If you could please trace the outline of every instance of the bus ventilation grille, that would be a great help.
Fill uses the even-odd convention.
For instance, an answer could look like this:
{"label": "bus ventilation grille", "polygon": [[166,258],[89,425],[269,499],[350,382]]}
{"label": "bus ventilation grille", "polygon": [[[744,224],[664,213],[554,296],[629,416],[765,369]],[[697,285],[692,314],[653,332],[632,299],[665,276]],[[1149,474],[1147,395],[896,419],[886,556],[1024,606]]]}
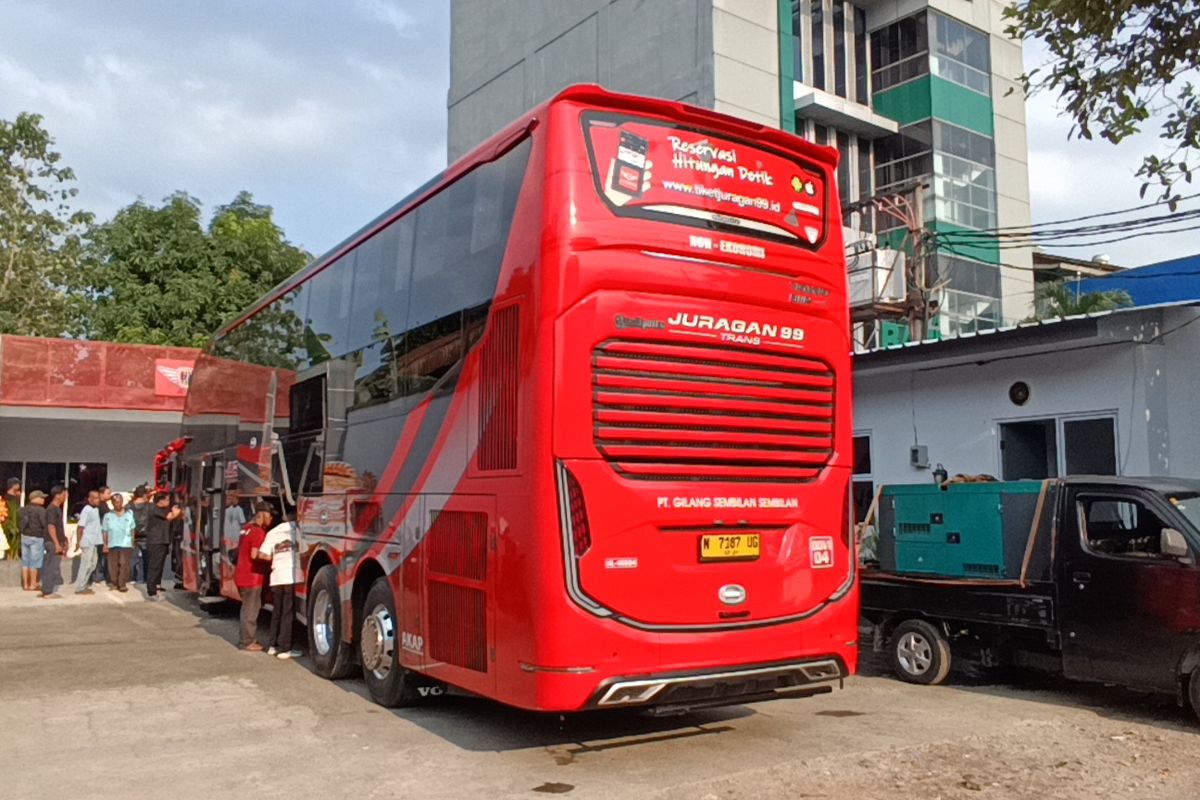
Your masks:
{"label": "bus ventilation grille", "polygon": [[517,438],[518,341],[519,306],[509,306],[494,313],[490,332],[482,352],[479,428],[481,433],[476,466],[481,470],[508,470],[516,468]]}
{"label": "bus ventilation grille", "polygon": [[487,514],[482,512],[441,511],[436,513],[427,538],[429,574],[429,654],[434,660],[482,672],[487,672],[486,572],[488,521]]}
{"label": "bus ventilation grille", "polygon": [[813,357],[775,351],[715,345],[623,340],[608,340],[593,351],[593,410],[596,447],[607,460],[628,477],[657,480],[767,481],[803,481],[815,479],[833,455],[834,373],[827,363]]}

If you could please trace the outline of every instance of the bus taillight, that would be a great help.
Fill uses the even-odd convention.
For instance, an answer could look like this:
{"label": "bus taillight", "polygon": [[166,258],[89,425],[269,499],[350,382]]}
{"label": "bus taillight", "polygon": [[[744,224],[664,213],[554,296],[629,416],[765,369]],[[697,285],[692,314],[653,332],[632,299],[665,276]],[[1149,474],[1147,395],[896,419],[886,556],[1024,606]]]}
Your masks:
{"label": "bus taillight", "polygon": [[590,548],[592,544],[587,514],[581,487],[570,471],[563,469],[566,484],[568,512],[571,525],[571,531],[574,555],[577,559],[582,557]]}

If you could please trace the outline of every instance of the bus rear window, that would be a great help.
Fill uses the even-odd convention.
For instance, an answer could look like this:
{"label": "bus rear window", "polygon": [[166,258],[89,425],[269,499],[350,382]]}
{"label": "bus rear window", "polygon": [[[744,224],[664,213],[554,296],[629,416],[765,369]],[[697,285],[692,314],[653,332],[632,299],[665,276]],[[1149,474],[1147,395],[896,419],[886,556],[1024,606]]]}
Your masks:
{"label": "bus rear window", "polygon": [[596,188],[610,209],[618,215],[649,218],[755,236],[815,248],[825,240],[828,194],[822,170],[795,157],[747,143],[671,123],[602,112],[584,112],[583,129]]}

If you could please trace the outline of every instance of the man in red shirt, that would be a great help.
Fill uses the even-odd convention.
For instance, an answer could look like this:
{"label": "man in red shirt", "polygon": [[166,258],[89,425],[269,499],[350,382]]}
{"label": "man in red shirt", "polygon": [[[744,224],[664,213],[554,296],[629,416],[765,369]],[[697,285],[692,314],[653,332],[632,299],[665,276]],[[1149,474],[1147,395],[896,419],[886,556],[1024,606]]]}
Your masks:
{"label": "man in red shirt", "polygon": [[254,506],[255,517],[242,528],[238,546],[235,579],[242,601],[240,616],[240,649],[258,653],[265,648],[256,639],[258,617],[262,607],[262,595],[270,564],[258,558],[259,550],[272,523],[273,513],[269,504],[261,501]]}

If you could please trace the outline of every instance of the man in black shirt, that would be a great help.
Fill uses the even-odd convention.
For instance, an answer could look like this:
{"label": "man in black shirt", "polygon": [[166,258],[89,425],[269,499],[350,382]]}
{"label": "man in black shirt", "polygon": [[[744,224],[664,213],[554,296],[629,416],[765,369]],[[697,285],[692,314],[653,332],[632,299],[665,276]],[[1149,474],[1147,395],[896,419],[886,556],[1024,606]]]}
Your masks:
{"label": "man in black shirt", "polygon": [[171,502],[172,507],[180,510],[180,514],[173,519],[170,526],[171,540],[171,563],[172,575],[175,589],[183,589],[182,541],[183,537],[185,520],[180,499],[177,495],[172,495]]}
{"label": "man in black shirt", "polygon": [[34,490],[28,496],[27,503],[21,510],[19,522],[19,530],[21,541],[22,577],[23,589],[27,591],[38,591],[39,572],[44,564],[46,541],[46,515],[45,504],[46,496],[41,490]]}
{"label": "man in black shirt", "polygon": [[146,582],[147,594],[149,598],[157,598],[160,588],[165,564],[171,545],[171,523],[182,515],[179,506],[172,507],[170,494],[160,492],[155,497],[155,504],[150,513],[146,531],[146,538],[149,561]]}
{"label": "man in black shirt", "polygon": [[55,592],[62,581],[61,564],[61,557],[66,553],[67,545],[63,507],[67,498],[66,490],[61,486],[56,486],[51,489],[49,502],[45,510],[46,545],[41,574],[41,592],[39,596],[44,599],[61,599]]}
{"label": "man in black shirt", "polygon": [[147,538],[150,516],[154,507],[150,500],[148,488],[144,484],[134,488],[131,508],[135,523],[135,547],[133,555],[133,583],[145,582],[148,571],[148,561]]}

